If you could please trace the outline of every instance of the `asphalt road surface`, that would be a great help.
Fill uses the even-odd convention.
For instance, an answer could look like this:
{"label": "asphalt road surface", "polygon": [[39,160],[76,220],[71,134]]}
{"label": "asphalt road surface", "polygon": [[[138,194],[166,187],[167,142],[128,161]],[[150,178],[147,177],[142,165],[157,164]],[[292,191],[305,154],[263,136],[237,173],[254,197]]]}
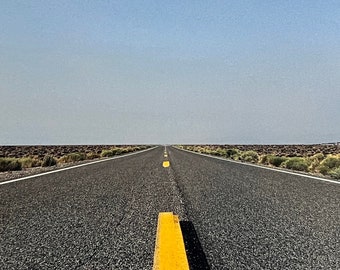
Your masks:
{"label": "asphalt road surface", "polygon": [[340,185],[336,184],[220,160],[185,152],[171,147],[167,148],[170,167],[163,169],[164,147],[159,147],[142,153],[16,182],[0,185],[0,269],[152,269],[158,212],[172,211],[194,226],[211,269],[340,269]]}

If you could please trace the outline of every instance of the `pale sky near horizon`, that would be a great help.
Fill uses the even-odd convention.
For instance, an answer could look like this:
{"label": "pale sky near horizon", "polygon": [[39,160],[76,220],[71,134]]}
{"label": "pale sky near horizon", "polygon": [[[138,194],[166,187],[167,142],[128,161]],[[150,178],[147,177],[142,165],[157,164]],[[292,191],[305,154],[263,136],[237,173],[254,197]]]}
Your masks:
{"label": "pale sky near horizon", "polygon": [[316,143],[340,141],[340,1],[321,0],[253,1],[232,0],[228,1],[108,1],[88,1],[43,0],[37,1],[1,0],[0,8],[0,144],[161,144],[184,143],[261,144]]}

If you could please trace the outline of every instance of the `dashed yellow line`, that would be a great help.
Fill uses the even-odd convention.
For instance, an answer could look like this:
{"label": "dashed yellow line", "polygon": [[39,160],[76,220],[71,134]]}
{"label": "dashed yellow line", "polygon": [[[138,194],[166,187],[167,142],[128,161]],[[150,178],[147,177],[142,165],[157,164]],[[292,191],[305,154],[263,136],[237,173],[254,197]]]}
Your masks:
{"label": "dashed yellow line", "polygon": [[170,162],[168,161],[163,161],[163,167],[166,168],[170,166]]}
{"label": "dashed yellow line", "polygon": [[154,258],[153,270],[189,270],[189,266],[185,250],[185,247],[181,230],[178,216],[173,214],[172,212],[163,212],[159,214],[156,240]]}

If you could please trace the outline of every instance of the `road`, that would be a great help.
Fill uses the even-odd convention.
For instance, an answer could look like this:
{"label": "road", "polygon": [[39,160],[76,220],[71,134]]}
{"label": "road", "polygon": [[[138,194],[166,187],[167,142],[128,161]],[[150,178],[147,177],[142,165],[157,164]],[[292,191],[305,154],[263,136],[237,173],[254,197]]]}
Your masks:
{"label": "road", "polygon": [[340,185],[220,160],[182,151],[171,147],[167,148],[170,167],[163,169],[164,147],[159,147],[143,153],[7,184],[0,186],[0,269],[152,269],[158,212],[173,211],[182,219],[192,222],[196,230],[211,269],[340,269]]}

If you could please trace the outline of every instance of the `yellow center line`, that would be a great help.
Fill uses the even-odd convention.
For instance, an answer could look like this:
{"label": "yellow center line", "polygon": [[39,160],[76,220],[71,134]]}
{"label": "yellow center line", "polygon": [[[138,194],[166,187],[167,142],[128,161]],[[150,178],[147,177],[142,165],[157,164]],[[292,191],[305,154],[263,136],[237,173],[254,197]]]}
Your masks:
{"label": "yellow center line", "polygon": [[189,267],[185,249],[185,247],[181,230],[178,216],[173,214],[172,212],[162,212],[164,213],[159,213],[157,231],[154,258],[153,270],[189,270]]}

